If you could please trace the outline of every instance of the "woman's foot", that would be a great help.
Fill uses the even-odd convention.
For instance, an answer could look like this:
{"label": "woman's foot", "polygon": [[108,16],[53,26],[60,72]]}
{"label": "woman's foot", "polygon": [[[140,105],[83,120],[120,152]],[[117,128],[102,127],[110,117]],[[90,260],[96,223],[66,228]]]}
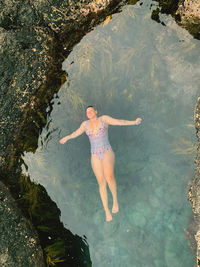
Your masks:
{"label": "woman's foot", "polygon": [[111,221],[112,220],[112,216],[109,210],[108,212],[107,210],[106,215],[106,221]]}
{"label": "woman's foot", "polygon": [[120,210],[119,209],[118,203],[113,203],[112,213],[116,213]]}

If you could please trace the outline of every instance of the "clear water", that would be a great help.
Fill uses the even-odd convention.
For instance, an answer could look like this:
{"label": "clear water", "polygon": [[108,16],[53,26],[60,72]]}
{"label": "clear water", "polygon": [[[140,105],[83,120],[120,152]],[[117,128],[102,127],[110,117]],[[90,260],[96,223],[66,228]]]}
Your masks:
{"label": "clear water", "polygon": [[[199,54],[200,43],[185,30],[179,27],[170,16],[161,16],[167,27],[165,27],[151,20],[150,0],[142,4],[124,6],[121,13],[115,14],[84,37],[80,43],[76,45],[70,55],[62,64],[69,76],[68,81],[63,85],[58,94],[59,98],[55,98],[53,108],[47,124],[40,136],[36,153],[24,153],[24,160],[28,166],[28,173],[35,182],[44,185],[48,193],[61,210],[61,219],[66,227],[75,234],[86,236],[89,244],[91,259],[94,267],[110,266],[115,267],[180,267],[190,267],[195,265],[195,256],[191,253],[185,233],[192,211],[191,207],[187,200],[188,183],[193,177],[196,138],[193,123],[193,113],[200,83]],[[95,105],[98,110],[98,116],[106,114],[119,119],[135,120],[138,116],[144,120],[140,126],[109,126],[109,139],[116,156],[115,174],[120,212],[114,215],[112,222],[106,222],[96,179],[90,165],[90,150],[88,137],[84,134],[61,146],[59,139],[71,133],[78,128],[83,120],[87,119],[84,110],[87,105]],[[111,194],[108,188],[109,208],[113,208]]]}

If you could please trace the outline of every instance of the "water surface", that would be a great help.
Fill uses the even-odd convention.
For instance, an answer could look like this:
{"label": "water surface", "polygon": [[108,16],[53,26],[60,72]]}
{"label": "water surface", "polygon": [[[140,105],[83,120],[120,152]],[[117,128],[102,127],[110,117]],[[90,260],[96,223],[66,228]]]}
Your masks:
{"label": "water surface", "polygon": [[[44,185],[48,193],[61,210],[61,219],[66,227],[75,234],[86,236],[90,247],[90,254],[94,267],[110,266],[115,267],[153,267],[157,266],[190,267],[195,265],[195,256],[191,253],[185,233],[192,210],[187,200],[188,183],[193,177],[196,138],[193,123],[193,113],[200,83],[199,54],[200,43],[185,30],[179,27],[170,16],[161,15],[166,27],[151,20],[151,1],[146,1],[145,4],[127,5],[122,8],[122,12],[108,17],[105,22],[86,35],[63,63],[63,68],[68,74],[68,79],[53,100],[53,110],[46,126],[40,136],[36,153],[24,153],[24,160],[28,167],[28,173],[35,182]],[[113,215],[112,222],[106,222],[96,179],[91,169],[89,140],[85,134],[62,145],[57,141],[78,128],[83,120],[87,119],[85,115],[86,105],[95,105],[99,116],[106,114],[119,119],[135,120],[138,116],[144,120],[140,126],[109,126],[109,139],[116,156],[115,174],[120,212]],[[110,190],[108,193],[110,210],[112,207],[112,200]]]}

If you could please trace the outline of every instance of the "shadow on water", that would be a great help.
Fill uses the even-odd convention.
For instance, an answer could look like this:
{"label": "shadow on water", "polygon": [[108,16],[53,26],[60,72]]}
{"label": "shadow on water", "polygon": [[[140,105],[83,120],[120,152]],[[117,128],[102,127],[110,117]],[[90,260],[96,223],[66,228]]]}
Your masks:
{"label": "shadow on water", "polygon": [[[17,202],[24,212],[25,215],[31,219],[38,232],[42,246],[46,256],[47,264],[52,266],[55,264],[58,266],[91,266],[92,264],[90,257],[89,248],[86,237],[84,238],[73,234],[68,230],[64,226],[60,221],[61,212],[54,201],[49,197],[44,186],[35,183],[31,180],[29,175],[22,174],[21,164],[26,165],[22,158],[25,152],[30,152],[35,153],[38,147],[38,138],[43,128],[50,129],[50,125],[51,121],[48,120],[53,109],[54,100],[59,98],[57,93],[66,80],[68,75],[61,68],[52,73],[48,78],[48,82],[41,87],[37,96],[37,101],[33,109],[29,110],[24,115],[24,121],[18,135],[15,140],[16,146],[13,150],[14,152],[7,157],[6,164],[1,174],[1,177],[5,184],[9,187]],[[88,28],[92,29],[95,25],[93,19],[96,14],[92,14],[88,22],[81,25],[77,25],[77,31],[65,32],[61,38],[62,44],[65,50],[60,51],[60,58],[64,59],[70,52],[75,44],[79,42],[84,35],[88,32]],[[194,145],[188,140],[183,140],[173,145],[173,152],[184,155],[194,151]],[[163,7],[152,12],[152,19],[161,22],[158,13],[167,13]],[[122,95],[124,102],[128,99],[132,99],[132,94],[124,89]],[[99,14],[99,20],[102,21],[113,11],[111,6],[112,11],[103,12]],[[124,57],[121,63],[126,65],[128,59],[133,55],[133,51],[130,49],[128,57]],[[112,92],[109,92],[108,99],[105,110],[109,107],[111,101],[117,100],[112,98]],[[138,166],[133,161],[127,170],[135,168],[142,169],[142,167],[138,162]],[[74,93],[73,104],[79,105],[80,101]],[[135,5],[139,1],[131,0],[124,4]],[[158,85],[153,70],[152,77],[155,87]],[[142,217],[141,221],[134,218],[136,225],[141,223],[143,218],[144,224],[146,219]],[[126,107],[121,106],[121,112],[126,114]],[[67,38],[72,42],[65,43]],[[59,136],[60,132],[56,129],[54,129]],[[156,69],[156,64],[152,62],[152,64]],[[126,139],[131,138],[127,134]],[[126,151],[131,155],[132,151]],[[142,236],[146,234],[141,231]],[[140,181],[141,185],[144,181]],[[51,135],[53,131],[48,134]],[[114,10],[119,12],[120,10]],[[116,108],[115,112],[118,112]],[[146,105],[145,101],[143,104]]]}

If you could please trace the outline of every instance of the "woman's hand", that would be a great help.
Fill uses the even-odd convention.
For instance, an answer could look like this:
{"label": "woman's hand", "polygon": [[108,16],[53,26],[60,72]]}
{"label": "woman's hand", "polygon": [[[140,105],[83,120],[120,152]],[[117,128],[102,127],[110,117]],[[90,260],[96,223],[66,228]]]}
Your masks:
{"label": "woman's hand", "polygon": [[69,140],[69,137],[67,136],[65,137],[64,137],[58,141],[62,144],[63,144]]}
{"label": "woman's hand", "polygon": [[135,121],[136,123],[134,124],[139,125],[141,123],[142,119],[141,118],[137,118]]}

